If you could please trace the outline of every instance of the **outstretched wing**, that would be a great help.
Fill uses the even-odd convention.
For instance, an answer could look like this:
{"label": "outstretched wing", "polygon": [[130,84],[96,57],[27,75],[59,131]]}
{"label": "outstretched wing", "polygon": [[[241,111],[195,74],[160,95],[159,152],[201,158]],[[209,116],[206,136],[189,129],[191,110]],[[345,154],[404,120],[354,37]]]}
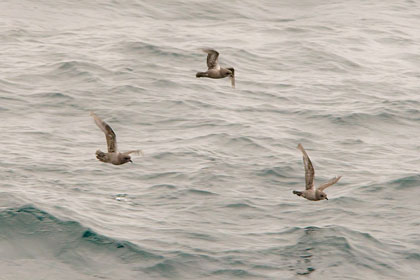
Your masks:
{"label": "outstretched wing", "polygon": [[342,176],[338,176],[340,177],[335,177],[331,179],[325,183],[321,185],[316,189],[318,189],[322,191],[328,187],[336,183],[340,180]]}
{"label": "outstretched wing", "polygon": [[218,61],[218,59],[219,53],[216,51],[212,49],[203,49],[204,52],[208,54],[207,59],[207,65],[209,70],[212,69],[214,69],[219,70],[220,68]]}
{"label": "outstretched wing", "polygon": [[314,187],[314,176],[315,172],[312,164],[310,159],[305,150],[301,144],[299,144],[298,147],[298,149],[302,152],[303,156],[304,166],[305,170],[305,174],[306,190],[311,189]]}
{"label": "outstretched wing", "polygon": [[91,111],[91,116],[93,117],[96,124],[104,133],[106,137],[107,145],[109,154],[117,151],[117,147],[116,136],[114,132],[110,126],[105,122],[98,117],[97,115],[92,112]]}
{"label": "outstretched wing", "polygon": [[128,155],[132,153],[134,153],[138,155],[144,156],[143,152],[141,151],[143,150],[130,150],[132,151],[128,151],[123,153],[124,155]]}

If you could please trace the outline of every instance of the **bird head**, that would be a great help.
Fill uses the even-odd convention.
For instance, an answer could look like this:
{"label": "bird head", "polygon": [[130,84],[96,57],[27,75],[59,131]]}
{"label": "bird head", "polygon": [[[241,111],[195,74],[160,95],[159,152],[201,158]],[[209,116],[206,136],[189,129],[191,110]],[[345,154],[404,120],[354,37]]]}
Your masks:
{"label": "bird head", "polygon": [[133,163],[133,161],[132,161],[130,156],[128,155],[124,155],[122,159],[123,163],[129,162]]}
{"label": "bird head", "polygon": [[324,199],[328,200],[327,195],[325,192],[319,191],[318,190],[317,196],[319,199],[320,200],[324,200]]}

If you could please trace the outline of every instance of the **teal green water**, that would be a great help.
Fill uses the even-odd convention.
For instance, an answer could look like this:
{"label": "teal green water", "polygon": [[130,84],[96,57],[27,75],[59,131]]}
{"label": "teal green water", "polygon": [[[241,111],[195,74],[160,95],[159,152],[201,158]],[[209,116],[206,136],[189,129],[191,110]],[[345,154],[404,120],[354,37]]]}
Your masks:
{"label": "teal green water", "polygon": [[[325,1],[235,1],[215,3],[196,1],[37,1],[9,1],[0,2],[0,195],[0,279],[87,279],[417,279],[420,262],[419,194],[420,176],[420,110],[419,7],[416,1]],[[120,150],[143,149],[144,156],[133,156],[133,164],[114,166],[98,162],[94,151],[106,149],[105,137],[89,116],[93,110],[113,127]],[[298,143],[302,143],[312,160],[316,172],[315,185],[341,174],[343,179],[327,190],[329,201],[311,202],[291,194],[304,188],[304,171]],[[220,65],[235,67],[236,89],[231,88],[229,80],[195,79],[195,72],[206,70],[204,46],[220,51]]]}

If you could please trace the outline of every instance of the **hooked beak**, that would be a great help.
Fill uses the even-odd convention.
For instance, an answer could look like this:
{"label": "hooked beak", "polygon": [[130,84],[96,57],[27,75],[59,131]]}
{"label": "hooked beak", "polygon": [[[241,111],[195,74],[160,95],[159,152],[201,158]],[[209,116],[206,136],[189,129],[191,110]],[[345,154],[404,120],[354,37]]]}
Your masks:
{"label": "hooked beak", "polygon": [[329,200],[327,199],[329,198],[325,197],[326,200]]}
{"label": "hooked beak", "polygon": [[129,162],[133,163],[134,162],[130,159],[129,158]]}

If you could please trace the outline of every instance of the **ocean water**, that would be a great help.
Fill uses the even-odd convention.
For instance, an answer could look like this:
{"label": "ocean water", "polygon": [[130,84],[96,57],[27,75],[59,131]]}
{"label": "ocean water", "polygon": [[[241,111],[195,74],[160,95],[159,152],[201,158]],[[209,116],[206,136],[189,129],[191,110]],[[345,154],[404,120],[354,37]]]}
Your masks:
{"label": "ocean water", "polygon": [[[314,1],[201,1],[197,0],[97,1],[20,1],[5,0],[0,3],[0,280],[112,279],[418,279],[420,260],[420,82],[420,9],[418,1]],[[105,138],[89,115],[92,110],[110,124],[116,133],[120,150],[143,149],[144,156],[133,156],[134,163],[117,166],[101,163],[94,157],[97,149],[106,150]],[[312,202],[293,195],[291,191],[304,189],[304,171],[298,143],[303,144],[315,165],[316,185],[338,174],[344,177],[328,191],[329,201]],[[204,46],[220,51],[220,65],[235,67],[236,89],[231,88],[229,80],[196,79],[195,72],[206,70]]]}

